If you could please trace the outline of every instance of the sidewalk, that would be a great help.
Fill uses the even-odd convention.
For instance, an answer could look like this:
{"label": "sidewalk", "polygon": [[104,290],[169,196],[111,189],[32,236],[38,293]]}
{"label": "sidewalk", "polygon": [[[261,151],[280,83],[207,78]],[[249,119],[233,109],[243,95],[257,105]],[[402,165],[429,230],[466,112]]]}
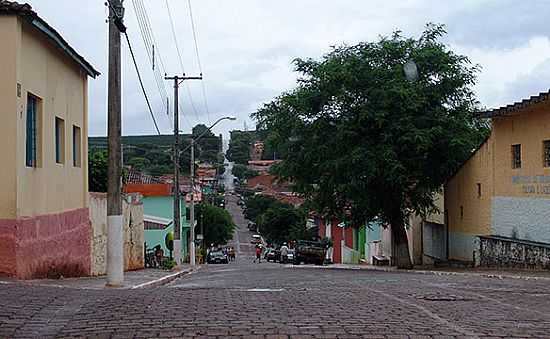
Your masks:
{"label": "sidewalk", "polygon": [[364,264],[332,264],[321,266],[311,265],[287,265],[286,268],[312,268],[323,269],[346,270],[364,270],[371,271],[394,272],[405,272],[415,274],[442,275],[471,276],[491,278],[504,279],[537,280],[550,281],[550,271],[510,270],[482,268],[459,269],[455,268],[429,268],[423,267],[407,270],[400,270],[395,267],[385,266],[376,266]]}
{"label": "sidewalk", "polygon": [[[176,279],[196,271],[198,267],[194,269],[189,265],[185,265],[178,271],[170,271],[154,269],[147,269],[125,272],[124,279],[124,286],[117,289],[126,289],[149,288],[161,286],[169,283]],[[98,277],[88,277],[78,278],[56,279],[26,280],[2,279],[0,282],[5,283],[17,283],[38,286],[43,286],[98,290],[105,289],[113,289],[110,287],[106,287],[106,276],[100,276]]]}

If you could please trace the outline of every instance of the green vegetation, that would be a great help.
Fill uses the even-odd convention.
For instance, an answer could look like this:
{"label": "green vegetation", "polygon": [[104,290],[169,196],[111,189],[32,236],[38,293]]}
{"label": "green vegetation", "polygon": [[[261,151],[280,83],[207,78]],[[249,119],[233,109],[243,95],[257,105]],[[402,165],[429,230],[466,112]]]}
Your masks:
{"label": "green vegetation", "polygon": [[[157,176],[173,173],[174,168],[172,160],[173,152],[173,143],[174,139],[173,135],[146,135],[142,136],[122,136],[124,166],[129,166],[146,174]],[[221,152],[221,138],[214,135],[208,131],[198,142],[195,147],[195,156],[198,161],[207,162],[216,165],[223,162],[223,156],[220,156]],[[181,135],[180,139],[181,143],[181,151],[185,150],[180,157],[180,164],[182,173],[189,173],[190,169],[190,152],[189,148],[191,135]],[[95,153],[107,150],[107,137],[89,137],[89,154],[92,158]],[[204,125],[198,125],[193,128],[193,136],[197,137],[208,128]]]}
{"label": "green vegetation", "polygon": [[280,244],[292,240],[309,239],[314,235],[308,233],[306,227],[306,214],[304,210],[300,208],[296,208],[289,204],[282,203],[273,198],[260,195],[256,195],[246,199],[246,204],[245,215],[247,219],[256,223],[259,227],[260,231],[269,243]]}
{"label": "green vegetation", "polygon": [[229,148],[226,154],[227,159],[231,162],[233,162],[236,164],[247,165],[250,158],[250,151],[252,144],[257,138],[256,131],[250,131],[247,132],[243,131],[231,131],[230,135],[230,139]]}
{"label": "green vegetation", "polygon": [[233,237],[233,233],[236,226],[233,221],[229,212],[222,208],[203,203],[197,206],[196,212],[198,216],[198,225],[203,225],[204,231],[204,238],[205,244],[225,244]]}
{"label": "green vegetation", "polygon": [[237,164],[235,164],[232,171],[232,174],[240,180],[242,181],[242,180],[257,176],[260,174],[257,171],[250,169],[245,165]]}
{"label": "green vegetation", "polygon": [[249,132],[235,130],[230,133],[230,139],[229,148],[226,155],[228,160],[236,164],[247,165],[250,158],[250,149],[255,141],[264,141],[264,151],[262,155],[262,160],[274,160],[279,152],[278,145],[270,141],[268,137],[270,135],[265,130],[253,131],[247,131]]}
{"label": "green vegetation", "polygon": [[[316,210],[330,213],[357,226],[378,217],[382,222],[391,224],[397,252],[396,265],[402,268],[411,267],[404,224],[412,213],[422,215],[435,210],[433,196],[487,135],[488,127],[474,117],[478,104],[473,91],[478,67],[471,64],[467,57],[456,54],[440,41],[446,32],[442,26],[429,25],[419,39],[403,37],[399,32],[375,42],[335,48],[321,60],[295,60],[296,71],[301,74],[297,88],[278,97],[254,114],[261,130],[269,131],[269,140],[281,150],[279,157],[285,161],[277,168],[278,174],[292,181],[296,190],[309,198]],[[405,64],[418,68],[418,76],[405,75]]]}
{"label": "green vegetation", "polygon": [[88,161],[88,167],[89,173],[88,177],[89,183],[89,192],[107,192],[107,181],[108,176],[107,171],[108,171],[107,162],[108,157],[106,151],[97,151],[93,153],[90,153]]}

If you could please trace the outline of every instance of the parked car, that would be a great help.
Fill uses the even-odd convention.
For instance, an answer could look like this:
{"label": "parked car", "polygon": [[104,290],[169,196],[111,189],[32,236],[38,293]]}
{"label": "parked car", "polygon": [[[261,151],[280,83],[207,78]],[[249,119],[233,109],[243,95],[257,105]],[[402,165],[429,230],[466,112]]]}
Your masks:
{"label": "parked car", "polygon": [[271,262],[269,261],[275,262],[279,261],[280,257],[280,252],[273,248],[269,248],[266,252],[264,257],[266,261]]}
{"label": "parked car", "polygon": [[286,259],[287,263],[295,264],[295,250],[291,249],[289,249],[287,253],[287,257]]}
{"label": "parked car", "polygon": [[229,258],[224,253],[220,251],[215,251],[217,252],[212,252],[208,255],[207,259],[207,263],[210,264],[228,264],[229,262]]}
{"label": "parked car", "polygon": [[252,238],[251,243],[254,244],[258,244],[262,243],[262,240],[260,235],[256,234],[252,235]]}
{"label": "parked car", "polygon": [[248,224],[248,226],[247,226],[250,231],[257,231],[257,227],[256,223],[255,223],[251,221],[249,221]]}
{"label": "parked car", "polygon": [[312,264],[321,265],[323,264],[326,256],[327,248],[325,244],[321,242],[317,241],[310,241],[300,240],[296,242],[295,249],[295,263],[299,264],[303,262]]}

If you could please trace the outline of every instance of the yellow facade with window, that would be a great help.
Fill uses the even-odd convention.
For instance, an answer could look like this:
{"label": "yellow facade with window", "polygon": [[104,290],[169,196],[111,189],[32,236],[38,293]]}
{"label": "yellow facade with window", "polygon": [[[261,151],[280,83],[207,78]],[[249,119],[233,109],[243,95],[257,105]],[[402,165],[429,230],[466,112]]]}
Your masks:
{"label": "yellow facade with window", "polygon": [[474,256],[476,235],[494,235],[540,242],[550,243],[550,97],[548,93],[541,94],[519,103],[481,114],[492,120],[492,131],[489,137],[472,156],[445,185],[445,220],[447,231],[448,259],[472,261]]}
{"label": "yellow facade with window", "polygon": [[[98,73],[50,26],[27,5],[0,1],[0,39],[2,46],[0,57],[0,155],[3,162],[0,168],[0,245],[0,272],[25,278],[35,276],[49,266],[71,265],[72,260],[82,266],[85,243],[90,239],[83,239],[89,231],[87,159],[88,101],[88,76],[96,77]],[[60,255],[75,258],[63,263]]]}

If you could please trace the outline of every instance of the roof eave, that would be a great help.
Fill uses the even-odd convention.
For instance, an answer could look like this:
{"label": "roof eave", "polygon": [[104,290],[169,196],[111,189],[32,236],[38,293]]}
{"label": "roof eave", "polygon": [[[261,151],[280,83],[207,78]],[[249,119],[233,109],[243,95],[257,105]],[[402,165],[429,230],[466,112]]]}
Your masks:
{"label": "roof eave", "polygon": [[100,73],[71,47],[61,36],[60,34],[42,19],[36,15],[37,16],[26,17],[27,21],[34,27],[44,34],[51,40],[60,48],[73,60],[83,69],[84,69],[89,76],[95,79]]}

